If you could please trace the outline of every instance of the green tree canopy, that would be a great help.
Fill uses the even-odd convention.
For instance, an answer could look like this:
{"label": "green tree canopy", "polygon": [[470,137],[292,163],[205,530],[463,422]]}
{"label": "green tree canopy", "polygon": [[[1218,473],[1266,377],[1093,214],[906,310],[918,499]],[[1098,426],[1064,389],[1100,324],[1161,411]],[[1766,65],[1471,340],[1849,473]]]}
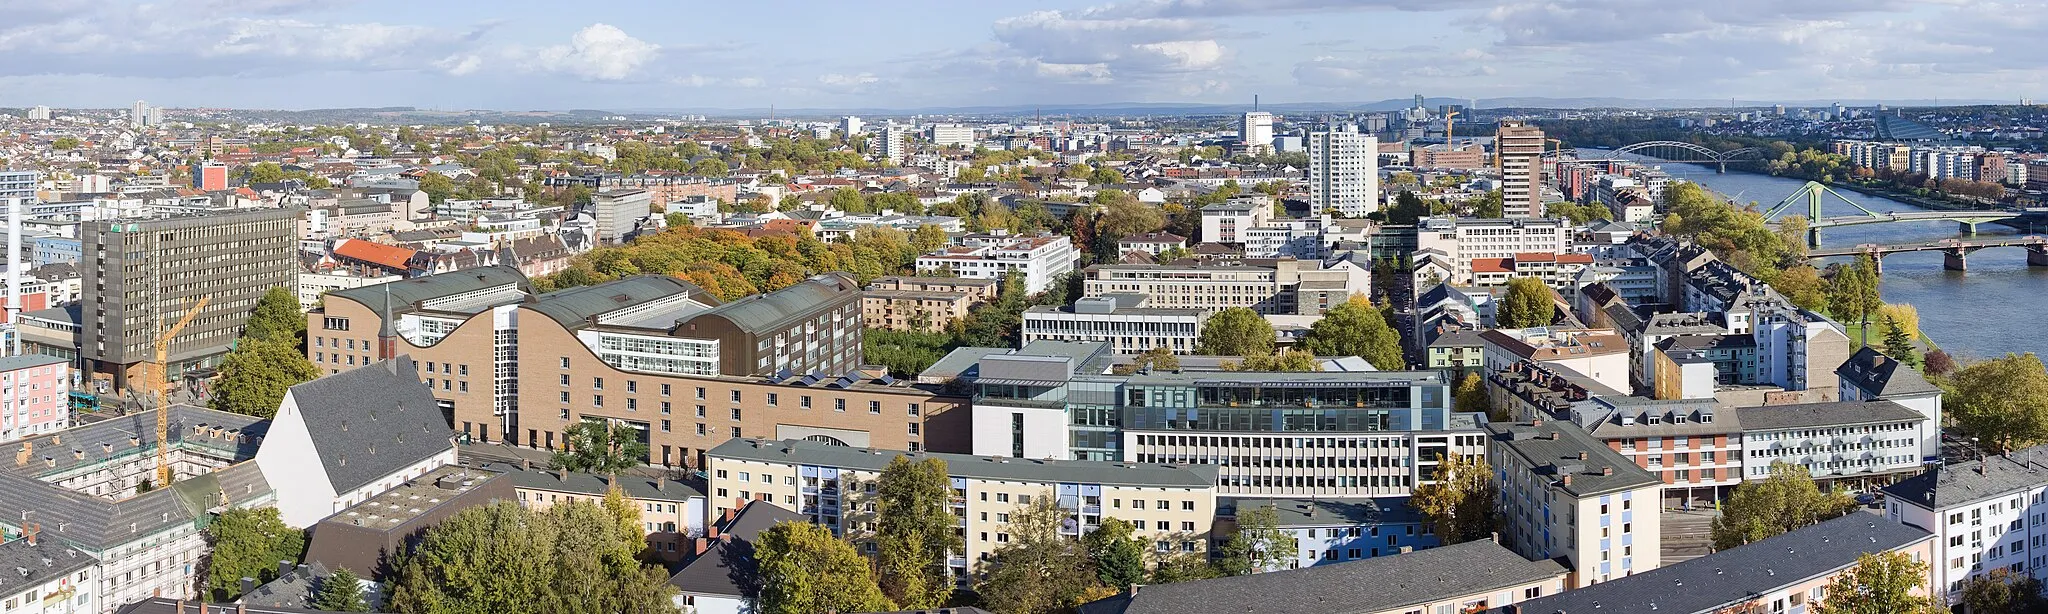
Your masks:
{"label": "green tree canopy", "polygon": [[296,297],[291,291],[281,287],[274,287],[267,290],[255,305],[243,332],[243,337],[263,341],[273,341],[287,343],[299,349],[304,350],[306,327],[306,317],[300,306]]}
{"label": "green tree canopy", "polygon": [[2036,614],[2048,611],[2048,597],[2043,597],[2043,582],[2026,574],[2012,573],[2008,568],[1998,567],[1983,575],[1973,576],[1963,582],[1962,601],[1971,614]]}
{"label": "green tree canopy", "polygon": [[1505,420],[1512,417],[1494,414],[1495,408],[1487,391],[1485,381],[1475,372],[1466,374],[1457,387],[1454,394],[1456,410],[1462,412],[1484,413],[1494,420]]}
{"label": "green tree canopy", "polygon": [[1271,354],[1275,338],[1275,333],[1270,323],[1254,310],[1242,307],[1232,307],[1217,312],[1204,324],[1198,338],[1199,351],[1203,354],[1221,356],[1250,356]]}
{"label": "green tree canopy", "polygon": [[800,522],[783,522],[761,533],[754,546],[761,586],[758,611],[764,614],[812,614],[820,612],[876,612],[896,609],[879,587],[867,560],[849,543],[835,537],[823,526]]}
{"label": "green tree canopy", "polygon": [[1126,375],[1147,369],[1166,371],[1180,369],[1180,362],[1177,355],[1163,345],[1132,356],[1131,363],[1116,366],[1113,370],[1118,374]]}
{"label": "green tree canopy", "polygon": [[1241,502],[1234,520],[1236,529],[1217,554],[1214,566],[1223,574],[1232,576],[1282,569],[1297,557],[1299,544],[1292,534],[1279,528],[1278,511],[1270,504],[1260,504],[1247,501]]}
{"label": "green tree canopy", "polygon": [[1003,528],[1011,540],[996,547],[993,559],[980,563],[979,575],[982,579],[976,588],[986,608],[1007,614],[1052,614],[1069,611],[1083,601],[1095,578],[1086,562],[1089,557],[1081,542],[1061,535],[1059,530],[1067,515],[1050,492],[1033,497],[1032,502],[1011,512],[1011,521]]}
{"label": "green tree canopy", "polygon": [[431,203],[440,204],[454,194],[456,187],[452,179],[439,173],[433,172],[421,173],[419,180],[419,189],[428,194]]}
{"label": "green tree canopy", "polygon": [[359,578],[345,567],[339,567],[328,576],[320,580],[310,605],[316,610],[339,612],[369,612],[368,606],[363,598]]}
{"label": "green tree canopy", "polygon": [[295,564],[301,559],[306,543],[305,534],[284,524],[277,508],[230,508],[218,515],[205,531],[211,550],[206,564],[207,574],[206,585],[215,601],[228,601],[240,597],[240,579],[246,577],[254,579],[260,584],[276,579],[280,561],[290,561]]}
{"label": "green tree canopy", "polygon": [[264,418],[273,417],[289,387],[321,376],[320,369],[311,363],[301,351],[288,341],[265,341],[243,337],[224,358],[220,368],[220,379],[215,386],[211,404],[214,409]]}
{"label": "green tree canopy", "polygon": [[1493,509],[1498,492],[1491,471],[1483,458],[1449,452],[1439,462],[1431,476],[1432,481],[1415,487],[1411,505],[1430,517],[1443,544],[1447,545],[1489,538],[1499,523]]}
{"label": "green tree canopy", "polygon": [[250,167],[248,181],[252,183],[277,183],[285,180],[287,175],[280,165],[274,162],[260,162]]}
{"label": "green tree canopy", "polygon": [[67,151],[77,149],[81,144],[78,138],[65,136],[56,139],[52,141],[51,149],[59,151]]}
{"label": "green tree canopy", "polygon": [[1301,342],[1301,347],[1314,356],[1356,356],[1364,358],[1377,369],[1390,371],[1406,369],[1407,365],[1402,353],[1400,333],[1389,326],[1380,312],[1364,296],[1354,295],[1350,300],[1329,310],[1324,317],[1315,322]]}
{"label": "green tree canopy", "polygon": [[946,507],[953,491],[945,461],[935,458],[913,461],[905,456],[894,457],[877,479],[876,501],[878,566],[881,590],[902,609],[923,609],[940,607],[952,595],[953,580],[947,562],[951,552],[964,552],[960,537],[955,534],[956,519]]}
{"label": "green tree canopy", "polygon": [[643,465],[648,455],[648,446],[640,441],[635,429],[613,424],[609,421],[584,420],[571,425],[564,432],[564,449],[552,455],[549,462],[551,469],[611,475]]}
{"label": "green tree canopy", "polygon": [[1907,332],[1894,317],[1887,316],[1881,321],[1885,330],[1884,338],[1881,352],[1885,355],[1908,365],[1913,365],[1918,361],[1919,350]]}
{"label": "green tree canopy", "polygon": [[1103,585],[1121,591],[1145,580],[1145,542],[1133,536],[1134,529],[1131,523],[1112,517],[1105,517],[1097,528],[1082,538],[1089,557],[1093,564],[1097,580]]}
{"label": "green tree canopy", "polygon": [[427,531],[416,546],[396,563],[386,609],[401,614],[483,614],[501,612],[537,611],[588,614],[611,613],[650,614],[672,611],[667,574],[659,566],[643,565],[633,557],[646,547],[636,514],[626,518],[603,505],[586,501],[569,501],[553,504],[546,512],[532,511],[512,501],[498,501],[462,510]]}
{"label": "green tree canopy", "polygon": [[1515,329],[1548,326],[1556,319],[1555,294],[1540,279],[1531,277],[1510,279],[1505,293],[1496,309],[1496,323],[1499,328]]}
{"label": "green tree canopy", "polygon": [[1713,519],[1710,530],[1714,549],[1718,551],[1758,541],[1849,513],[1858,505],[1846,491],[1823,492],[1804,467],[1779,461],[1772,463],[1767,479],[1742,482],[1722,505],[1721,514]]}
{"label": "green tree canopy", "polygon": [[1994,453],[2002,453],[2048,442],[2048,372],[2033,352],[2021,355],[2009,354],[1999,359],[1977,362],[1957,370],[1942,382],[1949,395],[1945,402],[1949,417],[1966,433],[1977,438],[1985,449]]}
{"label": "green tree canopy", "polygon": [[1864,255],[1853,265],[1838,270],[1828,287],[1828,301],[1832,314],[1848,322],[1864,322],[1882,306],[1879,290],[1879,281],[1875,269],[1875,261]]}
{"label": "green tree canopy", "polygon": [[1949,611],[1938,598],[1914,592],[1927,583],[1929,564],[1915,561],[1902,550],[1862,554],[1854,567],[1834,578],[1826,588],[1825,597],[1813,610],[1814,614],[1943,614]]}
{"label": "green tree canopy", "polygon": [[1504,217],[1504,209],[1503,194],[1501,190],[1491,190],[1472,200],[1470,204],[1474,217],[1492,219]]}
{"label": "green tree canopy", "polygon": [[1277,354],[1257,354],[1245,356],[1243,361],[1223,361],[1220,365],[1222,369],[1229,371],[1274,372],[1315,372],[1323,370],[1321,362],[1315,354],[1299,349],[1288,349]]}
{"label": "green tree canopy", "polygon": [[1786,268],[1775,278],[1770,281],[1771,286],[1796,306],[1810,311],[1823,312],[1828,310],[1828,292],[1818,273],[1813,267],[1802,264]]}

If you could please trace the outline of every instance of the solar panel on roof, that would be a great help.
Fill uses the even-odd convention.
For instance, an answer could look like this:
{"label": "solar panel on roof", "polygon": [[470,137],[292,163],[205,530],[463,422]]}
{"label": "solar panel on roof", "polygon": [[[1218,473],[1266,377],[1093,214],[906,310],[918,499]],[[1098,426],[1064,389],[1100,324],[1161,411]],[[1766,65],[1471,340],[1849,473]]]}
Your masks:
{"label": "solar panel on roof", "polygon": [[892,376],[885,374],[875,380],[878,383],[884,385],[893,385],[896,381]]}
{"label": "solar panel on roof", "polygon": [[786,381],[795,376],[794,372],[787,368],[783,368],[776,373],[773,377],[773,381],[778,382]]}
{"label": "solar panel on roof", "polygon": [[856,380],[851,376],[843,376],[828,385],[831,387],[838,388],[846,388],[851,386]]}
{"label": "solar panel on roof", "polygon": [[807,374],[798,380],[799,384],[805,386],[813,385],[818,382],[820,378],[813,374]]}

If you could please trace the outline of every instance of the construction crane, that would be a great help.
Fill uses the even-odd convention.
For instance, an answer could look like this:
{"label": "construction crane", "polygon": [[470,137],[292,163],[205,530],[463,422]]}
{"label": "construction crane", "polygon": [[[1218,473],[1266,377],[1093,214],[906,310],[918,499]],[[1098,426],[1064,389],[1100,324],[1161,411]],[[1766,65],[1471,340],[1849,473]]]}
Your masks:
{"label": "construction crane", "polygon": [[1447,110],[1445,115],[1446,129],[1446,145],[1447,151],[1456,149],[1453,139],[1453,133],[1452,122],[1454,118],[1460,114],[1457,110]]}
{"label": "construction crane", "polygon": [[[166,368],[168,360],[168,351],[171,340],[191,322],[210,301],[210,297],[200,297],[172,327],[159,333],[154,342],[154,361],[150,363],[147,374],[150,397],[155,404],[156,425],[157,481],[154,487],[163,488],[170,484],[173,476],[168,458],[169,414]],[[157,328],[162,329],[161,314],[157,320]]]}

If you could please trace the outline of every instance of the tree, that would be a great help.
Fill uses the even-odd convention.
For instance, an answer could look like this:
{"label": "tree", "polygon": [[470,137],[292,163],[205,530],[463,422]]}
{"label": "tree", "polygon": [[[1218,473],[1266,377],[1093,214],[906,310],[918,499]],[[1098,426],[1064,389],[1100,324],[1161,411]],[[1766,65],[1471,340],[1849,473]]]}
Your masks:
{"label": "tree", "polygon": [[945,231],[936,225],[925,224],[920,226],[911,234],[910,245],[920,254],[928,253],[946,245],[949,239]]}
{"label": "tree", "polygon": [[1049,491],[1033,498],[1032,502],[1015,510],[1004,530],[1011,538],[996,549],[993,559],[980,563],[979,575],[983,578],[976,588],[986,608],[1007,614],[1049,614],[1068,611],[1080,602],[1095,580],[1088,567],[1077,563],[1087,560],[1088,553],[1079,541],[1059,534],[1062,524],[1069,517]]}
{"label": "tree", "polygon": [[1443,544],[1448,545],[1488,538],[1496,528],[1497,522],[1493,509],[1498,490],[1484,458],[1448,452],[1439,462],[1431,476],[1432,482],[1419,485],[1414,489],[1411,505],[1430,517]]}
{"label": "tree", "polygon": [[1513,329],[1548,326],[1556,318],[1554,294],[1540,279],[1531,277],[1512,278],[1496,312],[1496,323],[1498,328]]}
{"label": "tree", "polygon": [[1456,409],[1460,412],[1471,412],[1484,413],[1495,419],[1505,419],[1510,417],[1504,416],[1495,416],[1492,401],[1485,388],[1485,383],[1478,373],[1468,373],[1460,382],[1456,389],[1454,396]]}
{"label": "tree", "polygon": [[298,562],[305,548],[306,541],[303,533],[284,524],[277,508],[230,508],[218,515],[205,531],[211,550],[206,565],[208,587],[215,601],[230,601],[240,596],[240,580],[246,576],[262,584],[276,579],[280,561]]}
{"label": "tree", "polygon": [[1906,553],[1897,550],[1862,554],[1854,567],[1834,578],[1826,588],[1825,597],[1813,610],[1814,614],[1942,614],[1948,611],[1936,597],[1914,594],[1926,581],[1929,564],[1916,562]]}
{"label": "tree", "polygon": [[320,369],[307,360],[302,351],[287,342],[259,340],[245,337],[240,339],[223,360],[211,404],[214,409],[264,418],[273,417],[289,387],[315,379],[321,375]]}
{"label": "tree", "polygon": [[2043,582],[2025,574],[2012,574],[2008,568],[1998,567],[1983,575],[1973,576],[1964,581],[1961,600],[1971,614],[2025,614],[2048,612],[2048,598],[2042,597]]}
{"label": "tree", "polygon": [[1215,562],[1217,569],[1225,575],[1235,576],[1280,569],[1287,563],[1294,561],[1298,554],[1298,544],[1292,534],[1279,528],[1278,511],[1270,504],[1259,504],[1247,501],[1241,502],[1235,520],[1236,530],[1221,548]]}
{"label": "tree", "polygon": [[836,538],[823,526],[798,522],[783,522],[760,533],[755,549],[761,587],[758,611],[764,614],[809,614],[819,612],[861,612],[894,610],[895,606],[881,591],[867,562],[851,544]]}
{"label": "tree", "polygon": [[1165,557],[1158,561],[1150,576],[1150,584],[1162,584],[1215,578],[1222,575],[1215,566],[1210,563],[1204,555],[1196,553],[1180,553]]}
{"label": "tree", "polygon": [[1093,563],[1097,581],[1104,585],[1120,591],[1145,580],[1145,542],[1132,536],[1134,529],[1131,523],[1112,517],[1105,517],[1097,528],[1083,538],[1089,558]]}
{"label": "tree", "polygon": [[260,341],[271,341],[287,343],[303,351],[305,341],[306,319],[294,294],[283,287],[274,287],[267,290],[254,307],[243,332],[243,337]]}
{"label": "tree", "polygon": [[51,149],[59,151],[67,151],[77,149],[81,144],[78,138],[68,137],[60,137],[52,141]]}
{"label": "tree", "polygon": [[1858,258],[1856,264],[1838,270],[1829,286],[1829,304],[1833,314],[1849,322],[1865,322],[1882,304],[1878,287],[1878,280],[1875,270],[1875,261],[1866,255]]}
{"label": "tree", "polygon": [[321,579],[311,603],[313,609],[338,612],[368,612],[369,608],[363,598],[359,578],[345,567],[338,567],[329,576]]}
{"label": "tree", "polygon": [[262,162],[250,167],[248,181],[252,183],[278,183],[287,179],[287,175],[280,165],[274,162]]}
{"label": "tree", "polygon": [[1315,354],[1299,349],[1289,349],[1277,354],[1258,354],[1245,356],[1243,361],[1223,361],[1219,367],[1228,371],[1276,372],[1315,372],[1323,370],[1322,364]]}
{"label": "tree", "polygon": [[1132,362],[1123,365],[1119,365],[1112,370],[1118,375],[1128,375],[1145,369],[1168,371],[1180,369],[1180,363],[1178,358],[1170,349],[1163,346],[1159,346],[1132,356]]}
{"label": "tree", "polygon": [[1923,361],[1924,373],[1929,376],[1940,377],[1948,375],[1957,369],[1958,365],[1954,358],[1944,351],[1937,349],[1925,353]]}
{"label": "tree", "polygon": [[1845,491],[1822,492],[1804,467],[1779,461],[1771,465],[1769,478],[1741,483],[1722,505],[1721,514],[1712,520],[1710,532],[1715,550],[1723,550],[1758,541],[1849,513],[1858,507],[1856,501]]}
{"label": "tree", "polygon": [[964,545],[954,531],[956,519],[947,508],[947,501],[953,492],[945,461],[935,458],[913,461],[905,456],[896,456],[877,478],[877,561],[881,590],[902,609],[922,609],[940,607],[951,594],[953,582],[947,562],[950,553],[963,551]]}
{"label": "tree", "polygon": [[1241,356],[1264,355],[1272,353],[1275,336],[1272,326],[1258,313],[1248,308],[1231,307],[1212,315],[1202,328],[1198,340],[1199,351],[1204,354],[1222,356]]}
{"label": "tree", "polygon": [[1881,322],[1885,331],[1883,344],[1881,352],[1885,355],[1910,365],[1914,364],[1918,356],[1918,351],[1912,339],[1895,318],[1891,316],[1885,316]]}
{"label": "tree", "polygon": [[1799,265],[1784,269],[1775,279],[1770,282],[1772,287],[1796,306],[1811,311],[1819,312],[1827,309],[1828,293],[1817,271],[1811,266]]}
{"label": "tree", "polygon": [[559,470],[612,475],[642,465],[648,455],[648,446],[640,441],[636,429],[618,427],[608,420],[583,420],[566,428],[564,434],[564,449],[552,455],[548,463],[552,469]]}
{"label": "tree", "polygon": [[1908,304],[1881,303],[1873,313],[1872,318],[1879,323],[1880,338],[1889,338],[1894,329],[1901,329],[1908,340],[1916,340],[1921,338],[1920,317],[1915,306]]}
{"label": "tree", "polygon": [[583,614],[612,613],[651,614],[672,610],[666,575],[659,566],[643,565],[633,556],[646,546],[635,516],[630,527],[623,518],[599,504],[579,500],[556,503],[544,512],[526,509],[516,502],[499,501],[464,509],[428,530],[413,548],[399,556],[393,570],[387,609],[400,614],[482,614],[492,612],[539,611]]}
{"label": "tree", "polygon": [[1315,322],[1301,342],[1301,347],[1316,356],[1356,356],[1364,358],[1377,369],[1390,371],[1403,369],[1407,366],[1402,352],[1400,334],[1389,326],[1379,311],[1364,296],[1354,295],[1348,301],[1329,310],[1324,317]]}
{"label": "tree", "polygon": [[1471,204],[1474,217],[1491,219],[1504,217],[1504,207],[1503,194],[1501,190],[1491,190],[1472,200]]}
{"label": "tree", "polygon": [[456,187],[450,178],[437,172],[424,172],[418,180],[420,190],[427,193],[432,204],[440,204],[449,198],[455,192]]}
{"label": "tree", "polygon": [[1974,363],[1954,372],[1944,384],[1949,395],[1945,403],[1947,411],[1956,425],[1979,441],[1991,453],[2003,453],[2048,442],[2048,372],[2033,352],[2021,355],[2009,354],[2002,358]]}
{"label": "tree", "polygon": [[1095,227],[1101,235],[1120,239],[1124,237],[1155,231],[1164,227],[1166,223],[1165,215],[1162,209],[1142,203],[1131,197],[1125,196],[1107,204],[1106,209]]}

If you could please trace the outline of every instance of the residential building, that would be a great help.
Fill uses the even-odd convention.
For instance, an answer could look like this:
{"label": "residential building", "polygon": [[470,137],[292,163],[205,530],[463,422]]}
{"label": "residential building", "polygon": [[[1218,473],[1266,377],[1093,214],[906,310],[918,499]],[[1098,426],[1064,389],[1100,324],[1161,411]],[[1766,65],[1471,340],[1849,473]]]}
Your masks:
{"label": "residential building", "polygon": [[1610,388],[1621,390],[1630,390],[1627,346],[1621,336],[1610,330],[1586,329],[1529,328],[1525,329],[1497,329],[1481,332],[1479,336],[1485,344],[1484,353],[1485,366],[1490,371],[1506,370],[1513,363],[1525,360],[1559,365],[1586,376]]}
{"label": "residential building", "polygon": [[1781,462],[1800,466],[1825,487],[1838,486],[1854,490],[1863,490],[1913,475],[1921,470],[1920,445],[1926,417],[1891,401],[1840,401],[1832,402],[1744,407],[1735,410],[1743,430],[1744,470],[1749,480],[1767,478],[1774,463]]}
{"label": "residential building", "polygon": [[1659,478],[1663,485],[1660,505],[1669,508],[1706,508],[1725,498],[1744,480],[1748,458],[1744,456],[1745,425],[1740,419],[1744,411],[1719,411],[1713,398],[1662,401],[1614,394],[1596,394],[1558,418],[1572,421],[1612,450]]}
{"label": "residential building", "polygon": [[1502,515],[1501,535],[1504,545],[1533,560],[1560,559],[1571,571],[1569,586],[1575,589],[1655,569],[1661,562],[1661,480],[1570,422],[1538,419],[1525,422],[1487,423],[1487,456],[1499,482],[1498,506]]}
{"label": "residential building", "polygon": [[32,527],[20,538],[0,543],[0,570],[10,571],[0,575],[0,612],[31,614],[96,614],[109,607],[99,595],[100,565],[98,560],[57,540],[40,537],[38,529]]}
{"label": "residential building", "polygon": [[966,149],[972,149],[975,145],[975,129],[971,126],[956,124],[934,124],[928,128],[930,139],[937,148],[956,147]]}
{"label": "residential building", "polygon": [[147,371],[145,361],[154,360],[157,332],[180,319],[202,299],[208,300],[191,323],[170,340],[163,376],[175,381],[192,369],[215,366],[240,334],[258,299],[270,288],[294,289],[297,271],[295,226],[298,210],[285,208],[154,219],[89,222],[80,224],[85,260],[81,267],[84,307],[78,344],[98,377],[110,377],[114,388],[125,391]]}
{"label": "residential building", "polygon": [[70,428],[70,361],[62,357],[36,354],[0,357],[0,443]]}
{"label": "residential building", "polygon": [[1417,224],[1416,250],[1413,259],[1419,270],[1425,254],[1442,254],[1449,266],[1449,273],[1441,280],[1460,285],[1470,285],[1476,262],[1488,259],[1508,259],[1533,258],[1535,254],[1563,254],[1568,253],[1571,233],[1568,221],[1535,217],[1515,219],[1483,219],[1447,217],[1426,218]]}
{"label": "residential building", "polygon": [[1267,315],[1319,315],[1359,294],[1371,292],[1370,270],[1351,261],[1335,261],[1326,267],[1321,261],[1280,258],[1213,263],[1133,264],[1102,264],[1085,268],[1084,295],[1091,297],[1112,294],[1145,294],[1148,307],[1199,309],[1213,312],[1232,307],[1246,307]]}
{"label": "residential building", "polygon": [[1484,341],[1477,330],[1455,330],[1444,332],[1428,344],[1425,359],[1425,367],[1431,369],[1456,369],[1462,374],[1479,372],[1484,366]]}
{"label": "residential building", "polygon": [[1254,228],[1263,226],[1273,219],[1273,200],[1265,195],[1255,195],[1234,198],[1222,203],[1206,206],[1201,209],[1202,228],[1200,240],[1206,243],[1242,243],[1245,239],[1242,232]]}
{"label": "residential building", "polygon": [[0,535],[21,536],[33,527],[41,539],[70,546],[99,562],[90,589],[97,614],[109,614],[121,605],[156,596],[196,599],[195,587],[203,585],[202,564],[210,548],[202,526],[217,510],[227,507],[263,507],[271,504],[272,489],[250,456],[269,423],[256,418],[184,405],[169,406],[169,449],[164,452],[174,478],[170,487],[156,487],[158,438],[149,414],[96,422],[0,445],[0,512]]}
{"label": "residential building", "polygon": [[681,563],[695,555],[693,540],[706,533],[706,499],[703,493],[683,482],[666,476],[652,477],[631,472],[610,476],[502,463],[484,465],[485,470],[505,474],[521,505],[541,512],[555,505],[577,501],[601,503],[616,486],[626,504],[638,511],[650,557],[667,564]]}
{"label": "residential building", "polygon": [[1926,463],[1940,459],[1943,389],[1927,381],[1918,370],[1867,346],[1859,349],[1835,371],[1839,378],[1839,399],[1845,402],[1854,401],[1887,400],[1920,414],[1925,420],[1920,423],[1922,430],[1919,434],[1921,460]]}
{"label": "residential building", "polygon": [[854,116],[846,116],[841,119],[841,130],[844,137],[850,140],[854,135],[859,134],[863,131],[864,124],[860,117]]}
{"label": "residential building", "polygon": [[21,198],[26,199],[25,206],[35,204],[37,191],[42,175],[39,171],[29,170],[0,170],[0,199],[11,198]]}
{"label": "residential building", "polygon": [[1171,250],[1183,250],[1187,248],[1187,239],[1168,232],[1151,232],[1120,238],[1118,244],[1119,252],[1126,253],[1134,251],[1138,251],[1155,256]]}
{"label": "residential building", "polygon": [[1076,299],[1071,306],[1035,306],[1027,308],[1022,315],[1021,342],[1026,344],[1041,340],[1064,341],[1089,341],[1110,343],[1117,353],[1138,353],[1164,347],[1176,354],[1195,354],[1200,330],[1212,312],[1200,309],[1147,307],[1148,296],[1140,294],[1106,294]]}
{"label": "residential building", "polygon": [[1169,465],[1107,461],[1054,460],[895,451],[834,445],[804,440],[732,439],[709,451],[707,469],[714,513],[721,514],[736,501],[757,501],[792,508],[801,516],[861,544],[863,551],[873,552],[875,484],[884,468],[899,455],[916,462],[931,457],[945,462],[951,487],[948,507],[961,526],[965,551],[953,554],[948,565],[964,582],[973,566],[991,558],[995,550],[1010,540],[1008,518],[1040,497],[1052,497],[1069,516],[1061,531],[1076,538],[1094,530],[1106,516],[1133,523],[1133,536],[1159,555],[1206,552],[1217,493],[1216,468],[1202,465]]}
{"label": "residential building", "polygon": [[[1831,582],[1857,565],[1864,554],[1888,552],[1903,553],[1916,562],[1935,561],[1936,537],[1926,531],[1885,521],[1873,513],[1857,512],[1793,530],[1777,536],[1602,583],[1529,600],[1515,606],[1487,610],[1488,614],[1541,614],[1595,612],[1657,612],[1661,614],[1725,614],[1737,612],[1811,612],[1827,599]],[[1924,596],[1929,594],[1925,578],[1917,578],[1922,584],[1910,592]]]}
{"label": "residential building", "polygon": [[916,267],[919,272],[946,271],[959,278],[1000,280],[1007,274],[1021,275],[1027,293],[1035,294],[1046,290],[1062,276],[1073,270],[1077,252],[1068,237],[1055,235],[1025,237],[993,236],[969,237],[964,245],[948,247],[917,257]]}
{"label": "residential building", "polygon": [[1252,497],[1403,497],[1432,474],[1438,458],[1448,452],[1483,454],[1483,437],[1472,414],[1454,414],[1449,404],[1449,384],[1443,371],[1380,372],[1344,371],[1290,373],[1199,370],[1186,364],[1177,372],[1156,371],[1119,375],[1109,372],[1116,356],[1106,343],[1038,341],[1013,352],[993,353],[981,348],[958,348],[973,368],[953,367],[944,359],[925,374],[947,369],[960,384],[975,389],[972,442],[976,454],[1034,458],[1193,464],[1217,467],[1221,494]]}
{"label": "residential building", "polygon": [[1249,258],[1293,258],[1305,260],[1319,260],[1328,255],[1329,247],[1325,241],[1325,228],[1330,225],[1330,219],[1325,215],[1312,218],[1292,218],[1273,220],[1263,225],[1239,231],[1244,243],[1244,257]]}
{"label": "residential building", "polygon": [[907,141],[907,129],[890,121],[881,129],[870,142],[869,149],[876,159],[880,161],[885,161],[893,165],[901,165],[908,154],[910,145]]}
{"label": "residential building", "polygon": [[320,520],[456,461],[453,435],[431,390],[423,383],[417,364],[405,355],[289,387],[254,458],[266,480],[272,484],[282,521],[293,527],[309,527]]}
{"label": "residential building", "polygon": [[1308,133],[1307,146],[1309,161],[1308,178],[1310,212],[1334,211],[1347,217],[1360,218],[1379,209],[1378,162],[1378,141],[1376,136],[1358,132],[1356,125],[1341,124]]}
{"label": "residential building", "polygon": [[1237,514],[1256,509],[1270,509],[1277,519],[1277,528],[1292,537],[1296,545],[1296,557],[1275,567],[1261,570],[1266,572],[1331,564],[1407,553],[1440,545],[1432,520],[1411,506],[1407,497],[1287,499],[1249,498],[1223,498],[1218,503],[1219,522],[1214,534],[1223,539],[1235,534]]}
{"label": "residential building", "polygon": [[326,293],[342,290],[399,281],[402,277],[395,275],[365,276],[339,272],[300,272],[297,276],[298,299],[302,310],[309,311],[318,307]]}
{"label": "residential building", "polygon": [[195,162],[191,167],[192,187],[198,190],[209,192],[224,190],[228,188],[228,165],[212,162]]}
{"label": "residential building", "polygon": [[1501,176],[1503,211],[1505,216],[1511,218],[1530,218],[1542,216],[1542,156],[1545,150],[1545,135],[1541,129],[1516,120],[1502,120],[1496,129],[1495,146],[1496,167]]}
{"label": "residential building", "polygon": [[596,223],[597,240],[604,243],[614,243],[622,241],[626,236],[635,230],[638,221],[650,215],[652,198],[648,190],[636,188],[615,188],[599,191],[592,195],[592,207]]}
{"label": "residential building", "polygon": [[1482,540],[1392,556],[1249,575],[1136,587],[1121,594],[1079,606],[1079,614],[1435,614],[1474,612],[1556,594],[1566,589],[1568,570],[1553,560],[1528,561],[1493,541]]}
{"label": "residential building", "polygon": [[2040,580],[2048,578],[2048,444],[1932,467],[1920,474],[1882,488],[1887,519],[1935,534],[1931,582],[1949,602],[1959,601],[1964,581],[2002,568]]}
{"label": "residential building", "polygon": [[759,583],[748,580],[753,570],[758,569],[754,544],[762,532],[782,522],[811,522],[811,518],[768,502],[755,500],[746,502],[737,509],[728,508],[706,525],[705,535],[694,540],[692,557],[668,582],[678,590],[672,603],[682,612],[696,614],[746,614],[758,611]]}
{"label": "residential building", "polygon": [[339,370],[406,353],[430,372],[436,401],[452,409],[452,422],[465,441],[498,442],[540,449],[559,449],[564,428],[585,420],[606,420],[644,434],[651,465],[701,467],[701,453],[728,438],[755,435],[801,438],[814,436],[856,445],[967,451],[966,398],[859,370],[862,320],[852,279],[835,274],[816,277],[782,291],[721,304],[716,297],[674,277],[646,275],[538,296],[518,271],[498,265],[330,293],[308,317],[308,351],[321,369]]}
{"label": "residential building", "polygon": [[1408,164],[1416,168],[1466,170],[1486,168],[1488,164],[1484,146],[1479,144],[1469,144],[1462,146],[1453,146],[1449,144],[1431,144],[1433,145],[1410,147]]}
{"label": "residential building", "polygon": [[888,276],[874,279],[862,294],[863,320],[868,327],[895,330],[921,330],[929,332],[942,332],[953,322],[967,316],[972,306],[994,299],[999,281],[994,279],[970,279],[939,277],[912,277]]}

